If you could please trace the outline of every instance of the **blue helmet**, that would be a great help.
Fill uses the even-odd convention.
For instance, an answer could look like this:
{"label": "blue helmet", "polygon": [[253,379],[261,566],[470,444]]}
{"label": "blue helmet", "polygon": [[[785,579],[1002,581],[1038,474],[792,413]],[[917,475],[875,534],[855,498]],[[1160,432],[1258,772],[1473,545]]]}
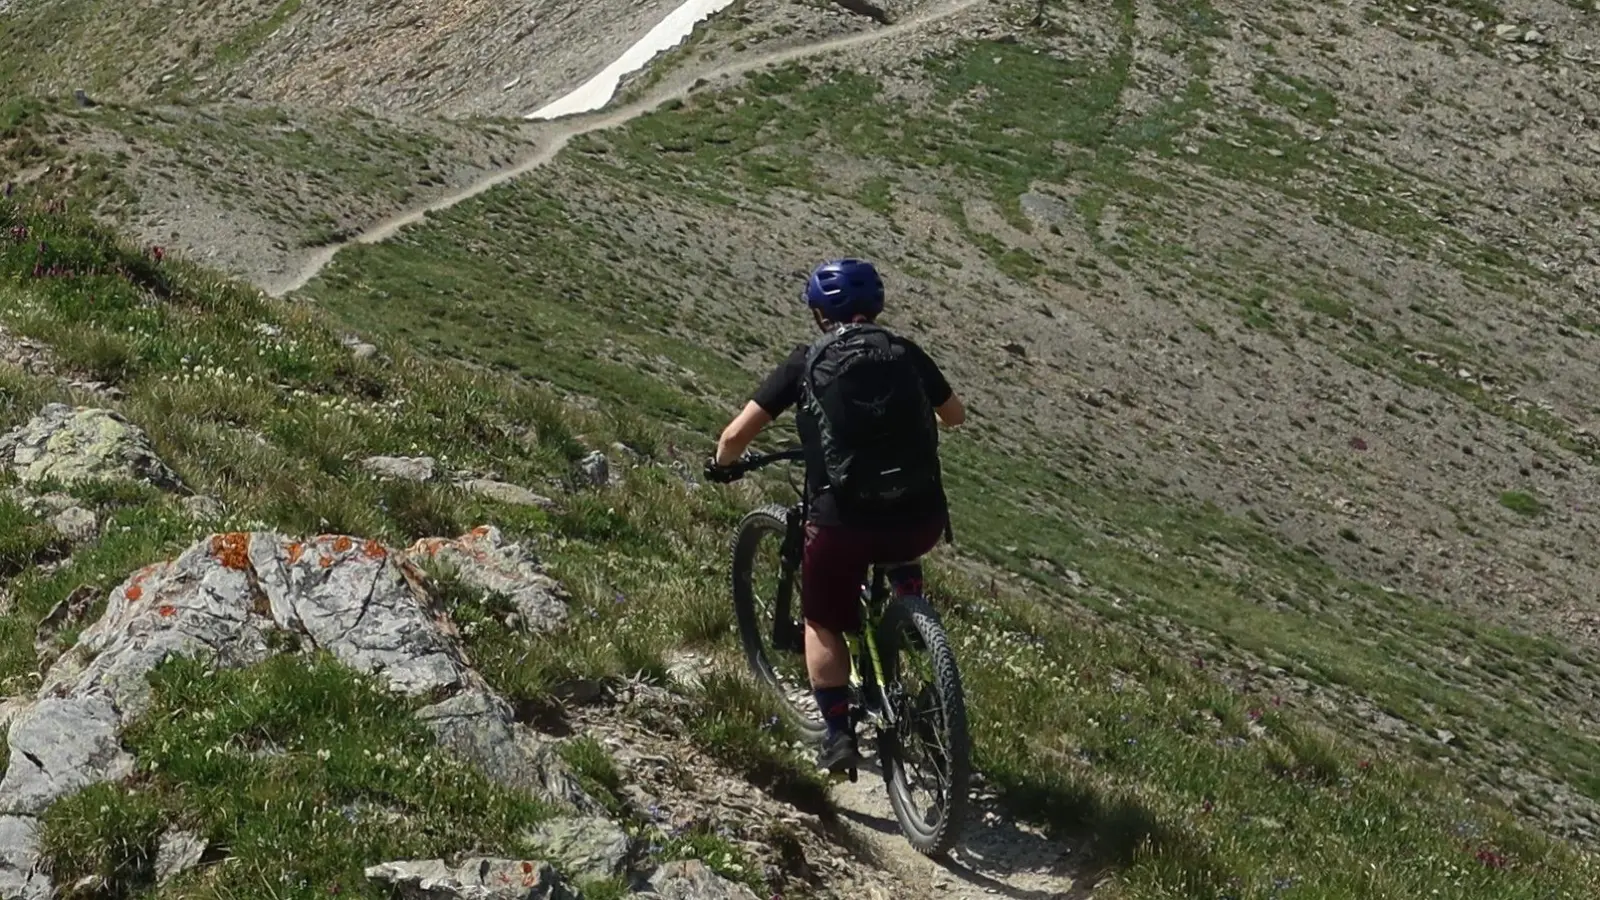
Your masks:
{"label": "blue helmet", "polygon": [[876,316],[884,308],[884,286],[876,268],[869,262],[852,257],[825,262],[814,269],[809,278],[805,294],[808,306],[819,311],[825,319],[835,322],[845,322],[857,315]]}

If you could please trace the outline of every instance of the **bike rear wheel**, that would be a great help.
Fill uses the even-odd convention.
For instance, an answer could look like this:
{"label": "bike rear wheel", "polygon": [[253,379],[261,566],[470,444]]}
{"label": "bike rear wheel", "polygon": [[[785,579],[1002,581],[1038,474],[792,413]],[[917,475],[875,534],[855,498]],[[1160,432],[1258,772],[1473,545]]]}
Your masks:
{"label": "bike rear wheel", "polygon": [[[880,752],[882,769],[891,804],[905,836],[917,851],[930,856],[943,856],[955,845],[966,815],[971,767],[970,742],[964,695],[956,660],[937,612],[923,597],[903,597],[889,604],[880,627],[886,697],[894,722],[883,734]],[[924,802],[917,791],[922,776],[932,774]]]}
{"label": "bike rear wheel", "polygon": [[[732,551],[732,586],[737,625],[746,658],[753,674],[774,691],[786,718],[806,743],[820,743],[827,729],[815,704],[805,663],[803,620],[800,615],[800,567],[789,570],[783,561],[782,548],[788,531],[789,509],[772,505],[747,513],[737,528]],[[788,646],[774,645],[774,625],[779,623],[786,634]]]}

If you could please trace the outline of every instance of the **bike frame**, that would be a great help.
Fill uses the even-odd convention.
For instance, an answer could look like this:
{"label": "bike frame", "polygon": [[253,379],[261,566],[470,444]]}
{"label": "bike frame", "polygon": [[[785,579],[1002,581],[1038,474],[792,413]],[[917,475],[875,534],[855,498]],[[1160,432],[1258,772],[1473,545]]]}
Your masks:
{"label": "bike frame", "polygon": [[[892,711],[882,694],[886,678],[877,639],[877,627],[889,598],[888,570],[883,565],[873,565],[869,585],[863,585],[860,595],[862,628],[859,641],[848,633],[842,635],[850,654],[852,686],[860,693],[860,714],[893,719]],[[803,560],[806,524],[811,500],[808,484],[802,475],[800,485],[791,484],[799,495],[799,500],[789,508],[786,532],[781,553],[780,596],[787,595],[791,604],[797,600],[793,592],[794,576],[800,569]],[[774,610],[772,644],[775,649],[804,653],[804,625],[794,634],[790,609]],[[739,466],[747,472],[778,461],[803,461],[802,450],[794,449],[752,458]]]}

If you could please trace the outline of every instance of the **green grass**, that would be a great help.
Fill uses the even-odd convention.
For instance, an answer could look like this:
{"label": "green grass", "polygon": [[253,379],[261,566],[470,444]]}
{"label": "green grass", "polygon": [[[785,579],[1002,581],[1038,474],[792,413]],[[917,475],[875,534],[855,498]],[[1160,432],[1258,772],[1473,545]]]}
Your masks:
{"label": "green grass", "polygon": [[[513,700],[536,701],[564,678],[613,676],[657,666],[664,651],[687,637],[720,653],[732,648],[722,569],[727,537],[744,506],[727,490],[690,491],[666,468],[633,469],[624,488],[569,496],[556,513],[493,509],[440,488],[386,495],[349,462],[366,453],[427,451],[455,464],[493,467],[526,484],[561,475],[589,442],[620,431],[649,432],[639,421],[655,401],[651,395],[618,403],[609,421],[562,407],[535,388],[417,357],[391,343],[392,364],[353,360],[306,308],[275,304],[183,264],[155,265],[72,222],[32,214],[22,219],[64,266],[122,268],[128,274],[4,282],[6,326],[49,342],[76,331],[124,335],[135,362],[120,407],[152,432],[158,448],[189,482],[228,501],[234,522],[270,521],[290,531],[348,530],[397,541],[491,517],[515,536],[528,536],[574,595],[571,632],[532,640],[495,627],[499,602],[441,583],[483,672]],[[978,760],[1017,814],[1040,819],[1065,835],[1091,837],[1095,858],[1116,870],[1121,897],[1250,895],[1293,873],[1316,896],[1352,896],[1364,891],[1409,896],[1447,885],[1455,896],[1529,897],[1594,888],[1596,876],[1582,859],[1463,795],[1417,762],[1321,736],[1297,711],[1231,693],[1192,668],[1111,629],[1049,614],[1045,594],[990,593],[941,563],[933,574],[971,690]],[[351,833],[332,799],[405,792],[377,764],[299,775],[320,748],[342,755],[374,743],[418,748],[398,701],[382,702],[335,669],[282,662],[246,675],[201,676],[193,667],[162,675],[159,709],[130,739],[155,766],[149,785],[95,788],[51,810],[46,842],[64,872],[117,871],[119,878],[141,878],[153,830],[166,821],[193,821],[253,855],[244,871],[343,884],[355,862],[402,849],[423,853],[451,842],[502,840],[500,809],[467,790],[428,813],[439,832]],[[1005,480],[1029,490],[1038,476],[963,441],[950,442],[961,535],[1065,556],[1089,578],[1152,598],[1212,597],[1234,611],[1234,633],[1338,662],[1350,649],[1316,644],[1341,630],[1284,631],[1290,617],[1238,618],[1237,584],[1196,580],[1191,569],[1103,543],[1096,556],[1064,543],[1065,521],[1019,521],[976,499]],[[688,734],[735,771],[802,806],[820,795],[771,722],[771,702],[737,677],[714,676]],[[97,504],[120,504],[113,535],[52,576],[24,574],[12,583],[26,623],[82,580],[108,586],[136,565],[172,552],[197,533],[160,497],[100,493]],[[1168,541],[1207,533],[1267,557],[1280,553],[1266,536],[1219,516],[1161,521],[1155,511],[1108,498],[1102,512],[1136,513]],[[625,393],[635,383],[612,372],[624,365],[553,352],[535,371],[559,380],[600,373],[588,387]],[[292,752],[266,761],[204,752],[228,734],[267,733]],[[618,774],[589,747],[567,751],[584,778],[608,791]],[[308,798],[291,809],[250,791],[223,801],[207,792],[240,782]],[[1346,583],[1319,596],[1356,588],[1366,610],[1397,617],[1409,604]],[[19,627],[2,636],[17,676],[29,664],[30,636]],[[744,377],[702,349],[679,357],[731,384]],[[31,272],[35,243],[0,252],[7,273]],[[678,396],[692,423],[719,418],[707,401]],[[691,439],[668,420],[653,427],[659,448]],[[1499,870],[1475,861],[1483,846],[1511,855],[1515,865]],[[1373,647],[1370,689],[1394,686],[1375,666],[1397,648]],[[745,866],[710,843],[700,848],[712,865]],[[1317,570],[1291,554],[1281,556],[1285,578]],[[1479,627],[1474,646],[1513,638]],[[678,350],[679,344],[646,332],[642,345]],[[137,284],[161,289],[169,299],[151,306]],[[24,379],[34,401],[60,390]],[[1526,658],[1529,647],[1507,643],[1506,664]],[[261,320],[285,329],[277,339],[256,332]],[[532,291],[528,311],[556,307]],[[346,723],[346,731],[312,727],[318,721]],[[617,315],[588,303],[583,316]]]}
{"label": "green grass", "polygon": [[54,530],[12,499],[0,497],[0,578],[13,576],[42,561],[48,556],[64,549],[61,540]]}
{"label": "green grass", "polygon": [[94,786],[53,804],[44,819],[42,846],[59,884],[94,874],[108,880],[114,893],[128,895],[151,888],[158,840],[168,828],[186,828],[227,852],[229,865],[198,869],[161,893],[162,897],[212,897],[254,893],[262,883],[286,885],[290,896],[386,897],[361,871],[378,861],[438,857],[468,848],[511,855],[527,852],[518,835],[552,812],[534,800],[497,787],[476,770],[439,749],[431,733],[412,714],[411,704],[390,694],[375,678],[361,677],[329,657],[280,656],[248,669],[216,672],[207,661],[172,659],[152,673],[154,706],[125,732],[125,745],[139,760],[139,773],[131,784]]}
{"label": "green grass", "polygon": [[236,64],[246,59],[268,38],[298,12],[302,5],[302,0],[282,0],[269,15],[253,23],[215,50],[216,62],[226,65]]}
{"label": "green grass", "polygon": [[[1505,794],[1521,791],[1499,773],[1511,762],[1589,794],[1600,773],[1579,739],[1548,716],[1579,684],[1554,662],[1570,653],[1584,672],[1600,671],[1600,659],[1504,628],[1480,627],[1473,614],[1423,599],[1391,595],[1336,573],[1315,551],[1293,548],[1248,521],[1130,485],[1114,471],[1077,475],[1083,459],[1046,451],[1014,452],[978,433],[949,443],[947,456],[963,547],[1013,571],[1027,571],[1038,558],[1081,572],[1104,591],[1079,601],[1133,629],[1151,618],[1184,628],[1188,642],[1219,649],[1226,659],[1266,658],[1333,697],[1332,726],[1363,732],[1367,726],[1351,706],[1360,697],[1426,735],[1445,727],[1473,745],[1441,752]],[[370,328],[384,328],[437,349],[597,398],[611,408],[710,435],[753,378],[743,346],[728,336],[742,326],[773,332],[778,326],[759,314],[729,321],[714,309],[644,299],[653,282],[695,269],[691,260],[670,250],[619,257],[601,215],[566,200],[552,186],[535,181],[509,186],[445,213],[387,246],[360,249],[340,259],[313,290],[319,301]],[[698,202],[684,185],[724,169],[724,144],[709,144],[672,171],[676,189],[628,187],[619,173],[649,166],[641,149],[664,134],[691,135],[744,122],[749,128],[802,128],[806,117],[722,119],[724,105],[704,98],[696,105],[594,140],[610,154],[577,158],[557,175],[597,192],[646,193],[650,207]],[[1294,305],[1333,322],[1359,323],[1356,304],[1323,288],[1297,287],[1298,303],[1287,305],[1265,275],[1226,297],[1245,325],[1285,337]],[[856,76],[836,76],[814,96],[800,73],[780,73],[755,80],[738,115],[780,96],[788,106],[820,111],[839,99],[871,97],[871,86]],[[1023,49],[1001,47],[1002,66],[969,55],[976,69],[944,83],[952,97],[962,83],[1015,84],[1014,91],[1029,91],[1063,64]],[[745,297],[749,290],[725,272],[694,274],[710,297]],[[1492,661],[1493,669],[1465,671],[1439,663],[1437,648]],[[649,376],[662,354],[697,373],[691,383]],[[1538,671],[1538,702],[1501,669]],[[504,269],[487,269],[465,247],[494,246]],[[990,160],[1000,185],[1036,171]],[[1107,141],[1092,114],[1064,122],[1080,121],[1083,141]],[[953,203],[950,219],[979,249],[988,250]],[[991,93],[987,113],[999,117],[1021,100]],[[770,187],[754,177],[744,185],[757,202]],[[379,316],[366,297],[372,289],[389,299]],[[831,136],[846,149],[865,136]],[[1242,557],[1249,567],[1241,574],[1227,561]],[[1216,284],[1239,280],[1219,269]],[[1022,140],[1011,126],[1005,140]]]}
{"label": "green grass", "polygon": [[1533,496],[1525,492],[1517,491],[1507,491],[1500,494],[1498,500],[1500,505],[1522,516],[1533,517],[1543,514],[1546,510],[1546,505]]}
{"label": "green grass", "polygon": [[[724,571],[728,535],[750,498],[716,488],[690,490],[665,467],[632,469],[623,487],[565,496],[555,513],[498,508],[443,487],[375,485],[352,462],[367,454],[424,452],[533,486],[564,481],[581,453],[620,437],[656,462],[698,463],[707,441],[799,327],[778,295],[796,251],[781,227],[748,259],[707,252],[694,235],[648,230],[652,210],[694,221],[758,222],[828,181],[807,155],[769,148],[826,148],[857,167],[853,197],[870,215],[799,232],[807,253],[830,241],[886,251],[892,239],[851,225],[906,208],[926,178],[988,204],[1027,235],[1015,198],[1037,181],[1069,186],[1096,252],[1063,260],[1056,245],[1018,248],[968,222],[964,206],[929,204],[949,224],[922,260],[964,290],[947,253],[957,243],[1002,276],[1046,290],[1065,276],[1137,282],[1170,265],[1188,294],[1276,340],[1338,338],[1371,371],[1488,408],[1498,400],[1402,360],[1402,337],[1378,339],[1366,320],[1379,289],[1344,290],[1229,248],[1184,249],[1167,226],[1229,184],[1309,206],[1320,217],[1437,258],[1487,291],[1523,274],[1516,259],[1481,246],[1427,214],[1447,204],[1437,187],[1306,141],[1285,119],[1219,113],[1207,83],[1211,44],[1231,29],[1208,3],[1160,3],[1191,81],[1143,115],[1123,115],[1131,68],[1132,4],[1112,8],[1113,40],[1102,57],[1035,52],[1030,44],[973,43],[923,65],[932,102],[891,101],[872,77],[792,67],[762,74],[730,92],[705,91],[621,130],[585,137],[547,173],[489,192],[381,245],[352,247],[307,292],[319,307],[277,305],[187,265],[155,265],[76,223],[0,207],[0,225],[26,224],[73,271],[122,266],[129,274],[32,281],[35,243],[0,244],[0,321],[116,378],[128,396],[117,405],[148,429],[185,480],[229,502],[231,528],[258,521],[293,531],[350,531],[398,542],[491,520],[537,548],[574,595],[570,631],[531,639],[504,623],[508,606],[435,573],[477,667],[519,707],[558,715],[557,695],[573,680],[643,673],[661,683],[666,651],[685,642],[724,657],[733,649]],[[1540,834],[1550,809],[1502,769],[1593,796],[1600,779],[1587,734],[1596,655],[1438,601],[1363,584],[1323,558],[1335,532],[1295,545],[1246,517],[1163,492],[1048,431],[984,414],[946,443],[961,559],[943,550],[929,580],[957,645],[970,694],[978,762],[1012,812],[1086,844],[1089,862],[1115,875],[1106,897],[1580,897],[1600,887],[1591,857]],[[131,568],[177,550],[197,532],[162,496],[94,497],[115,527],[51,575],[21,569],[9,586],[20,612],[0,621],[0,672],[20,691],[33,663],[31,624],[79,582],[108,588]],[[73,873],[110,865],[123,880],[140,878],[153,830],[173,815],[205,823],[204,778],[191,785],[96,789],[52,811],[51,849]],[[685,725],[689,737],[726,766],[792,803],[821,808],[826,799],[773,723],[771,702],[738,676],[717,672]],[[281,857],[254,856],[268,881],[311,871],[335,878],[360,854],[341,838],[315,850],[309,818],[283,825],[263,807],[236,807],[238,827],[279,828]],[[1340,111],[1337,98],[1307,80],[1270,76],[1257,87],[1286,116],[1322,123]],[[626,776],[595,742],[573,741],[562,754],[596,795],[614,802]],[[736,879],[753,873],[714,830],[698,829],[658,852],[697,854]],[[0,370],[0,416],[15,423],[61,387]],[[333,338],[334,314],[378,337],[394,363],[354,360]],[[314,719],[321,713],[278,697],[300,683],[283,673],[267,678],[255,708]],[[487,807],[469,824],[442,809],[438,827],[464,841],[504,841]],[[1279,670],[1270,687],[1235,691],[1214,675],[1248,666]],[[379,708],[350,747],[392,734],[404,717]],[[1408,740],[1387,742],[1368,731],[1374,710],[1403,722]],[[387,791],[382,771],[362,767],[340,791]],[[606,414],[576,413],[549,390],[598,398]],[[185,683],[174,690],[220,716],[208,687]],[[1499,502],[1518,513],[1544,509],[1533,495],[1509,491]],[[943,291],[928,291],[927,317],[955,317]],[[1382,544],[1366,527],[1348,530],[1364,553]],[[860,111],[845,128],[827,113],[845,103]],[[1025,576],[987,581],[979,562]],[[1425,738],[1441,728],[1457,736],[1448,747]],[[280,339],[257,334],[257,321],[285,329]]]}
{"label": "green grass", "polygon": [[[1076,633],[1013,610],[1010,628],[1047,637],[1038,652],[1087,677],[1082,698],[1032,674],[1049,666],[1014,666],[960,613],[953,628],[970,640],[983,765],[1007,779],[1014,808],[1043,816],[1068,833],[1098,838],[1100,859],[1122,868],[1128,896],[1158,896],[1180,883],[1197,897],[1262,890],[1294,868],[1309,896],[1409,895],[1447,884],[1459,897],[1519,892],[1501,871],[1484,868],[1442,822],[1466,821],[1439,777],[1409,766],[1448,758],[1453,769],[1507,797],[1520,789],[1499,777],[1504,764],[1586,791],[1597,773],[1581,739],[1550,717],[1600,664],[1591,653],[1494,625],[1447,606],[1360,583],[1241,517],[1158,494],[1111,469],[1085,473],[1073,450],[1016,452],[981,426],[947,445],[961,547],[1012,571],[1029,571],[1053,609],[1065,584],[1031,565],[1038,558],[1081,573],[1095,589],[1075,599],[1113,624]],[[781,185],[740,167],[739,156],[761,141],[802,140],[868,163],[862,207],[882,214],[881,186],[928,168],[985,186],[1001,212],[1033,179],[1088,182],[1080,207],[1090,223],[1109,200],[1139,214],[1171,213],[1177,192],[1135,173],[1128,152],[1177,153],[1190,114],[1208,101],[1198,88],[1137,126],[1111,126],[1124,74],[1121,59],[1063,61],[1022,46],[988,45],[930,63],[940,109],[981,83],[986,101],[956,122],[879,99],[874,81],[858,74],[776,70],[722,95],[707,93],[618,131],[588,136],[550,175],[507,186],[439,216],[386,247],[362,248],[340,259],[308,293],[371,329],[383,327],[363,291],[382,291],[388,328],[432,347],[599,399],[608,407],[710,434],[774,355],[793,320],[647,297],[647,285],[694,272],[704,298],[744,298],[752,292],[730,272],[701,270],[680,243],[609,253],[622,237],[570,196],[618,195],[639,206],[716,216],[736,196],[762,211]],[[1271,121],[1244,119],[1240,127],[1282,157],[1199,140],[1199,165],[1223,175],[1293,193],[1292,176],[1322,162]],[[1158,650],[1126,642],[1151,622],[1199,661],[1259,660],[1311,685],[1279,709],[1266,697],[1234,698]],[[1359,300],[1307,282],[1291,290],[1238,290],[1231,299],[1246,322],[1286,335],[1305,315],[1360,327]],[[1338,194],[1303,194],[1363,229],[1418,240],[1441,235],[1436,225],[1401,209],[1351,207]],[[1385,742],[1368,735],[1367,707],[1399,718],[1418,736],[1444,727],[1459,736],[1451,748]],[[1203,708],[1236,725],[1205,738],[1175,723]],[[1004,271],[1005,244],[991,243],[951,212],[956,231]],[[845,102],[863,105],[850,130],[831,130],[823,111]],[[456,247],[491,246],[505,270],[486,272]],[[1519,828],[1497,814],[1472,826],[1511,844]],[[1333,113],[1314,85],[1294,83],[1315,116]],[[735,331],[765,330],[767,352],[752,358]],[[1395,792],[1439,798],[1429,813],[1414,798],[1403,810],[1383,798]],[[1241,728],[1252,705],[1268,708],[1262,736]],[[1058,115],[1038,118],[1029,104],[1059,95]],[[1198,6],[1192,17],[1202,38],[1221,26]],[[1123,225],[1138,255],[1161,242]],[[1227,796],[1236,816],[1199,814]],[[1337,159],[1337,172],[1388,178]],[[1337,811],[1344,804],[1370,811],[1361,821]],[[1440,653],[1479,661],[1464,672]],[[680,366],[695,372],[693,381],[663,376]],[[1082,157],[1056,153],[1062,145],[1083,147]],[[874,235],[852,236],[871,252]],[[1538,805],[1515,810],[1538,821]]]}

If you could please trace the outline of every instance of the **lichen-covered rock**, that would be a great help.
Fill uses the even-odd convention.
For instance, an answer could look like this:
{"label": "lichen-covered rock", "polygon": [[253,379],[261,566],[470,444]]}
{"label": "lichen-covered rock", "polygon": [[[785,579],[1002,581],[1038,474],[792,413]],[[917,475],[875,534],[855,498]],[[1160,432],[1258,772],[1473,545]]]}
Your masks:
{"label": "lichen-covered rock", "polygon": [[522,544],[506,542],[499,530],[491,526],[482,526],[458,539],[429,538],[419,541],[406,552],[413,558],[438,561],[454,569],[460,582],[482,590],[505,595],[515,607],[524,628],[538,633],[559,629],[568,622],[568,605],[560,584],[546,574],[532,551]]}
{"label": "lichen-covered rock", "polygon": [[93,659],[81,673],[50,673],[40,694],[104,693],[126,714],[137,714],[147,703],[149,688],[144,675],[169,655],[205,653],[223,666],[244,666],[270,656],[266,632],[275,628],[298,632],[358,671],[381,674],[395,691],[412,695],[478,683],[462,659],[449,618],[436,607],[407,562],[378,543],[344,536],[324,536],[304,543],[273,533],[216,534],[190,547],[178,559],[139,570],[113,592],[101,619],[83,633],[78,644]]}
{"label": "lichen-covered rock", "polygon": [[98,480],[139,480],[173,492],[183,490],[180,479],[156,454],[144,432],[121,415],[110,410],[69,406],[57,403],[46,405],[34,419],[0,438],[0,464],[10,467],[25,484],[51,479],[67,484]]}
{"label": "lichen-covered rock", "polygon": [[[482,765],[502,784],[538,792],[587,814],[599,810],[548,746],[513,720],[511,709],[465,662],[453,624],[411,560],[376,542],[332,534],[301,542],[272,532],[213,534],[171,560],[136,571],[111,593],[101,618],[83,632],[76,647],[49,668],[34,703],[14,712],[9,723],[9,763],[0,782],[0,899],[49,894],[49,884],[30,874],[36,857],[33,819],[59,797],[100,781],[122,779],[134,768],[120,741],[121,727],[149,707],[148,672],[172,655],[200,655],[221,669],[260,663],[277,651],[267,637],[274,629],[293,631],[354,669],[380,677],[398,694],[445,698],[422,712],[445,746]],[[39,634],[50,636],[93,596],[78,598],[45,618]],[[504,572],[504,587],[514,592],[526,587]],[[551,589],[548,577],[536,572],[541,590]],[[489,535],[477,532],[461,540],[467,544]]]}
{"label": "lichen-covered rock", "polygon": [[624,874],[633,845],[627,833],[611,820],[602,816],[559,817],[540,824],[530,833],[529,838],[549,856],[561,864],[563,871],[574,877],[611,878]]}
{"label": "lichen-covered rock", "polygon": [[665,900],[758,900],[755,894],[743,885],[727,880],[713,871],[699,860],[683,860],[667,863],[657,868],[650,878],[650,886]]}
{"label": "lichen-covered rock", "polygon": [[440,859],[386,863],[364,869],[367,877],[393,886],[398,896],[407,900],[576,900],[576,895],[549,864],[539,861],[490,858],[469,858],[453,868]]}

